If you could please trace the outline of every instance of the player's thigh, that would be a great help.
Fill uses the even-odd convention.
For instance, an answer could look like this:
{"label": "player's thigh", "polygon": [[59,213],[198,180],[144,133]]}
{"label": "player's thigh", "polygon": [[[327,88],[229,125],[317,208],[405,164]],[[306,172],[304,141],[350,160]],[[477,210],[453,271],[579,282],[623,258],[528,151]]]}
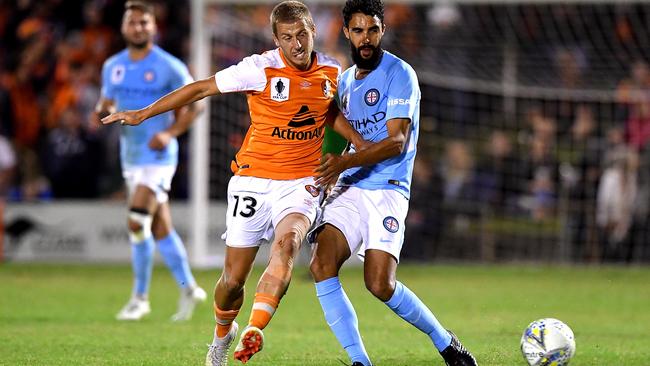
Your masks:
{"label": "player's thigh", "polygon": [[138,209],[145,210],[150,213],[154,213],[158,204],[155,197],[155,193],[148,187],[143,185],[137,185],[134,189],[130,197],[129,204],[129,208],[133,209],[134,208]]}
{"label": "player's thigh", "polygon": [[310,219],[305,215],[301,213],[290,213],[282,218],[282,220],[275,226],[274,233],[275,234],[273,242],[271,246],[271,252],[272,258],[276,254],[290,255],[293,259],[297,255],[301,244],[308,232],[311,225]]}
{"label": "player's thigh", "polygon": [[274,198],[272,191],[272,181],[268,179],[262,179],[253,177],[233,176],[228,184],[228,205],[226,213],[226,232],[223,237],[226,241],[227,246],[240,248],[255,247],[268,240],[272,237],[272,206]]}
{"label": "player's thigh", "polygon": [[360,200],[360,205],[365,226],[363,234],[363,239],[364,243],[359,255],[365,255],[366,252],[371,249],[383,251],[395,258],[396,262],[399,262],[400,254],[404,239],[406,214],[408,210],[408,201],[403,195],[396,191],[392,190],[362,190],[362,196]]}
{"label": "player's thigh", "polygon": [[294,214],[300,214],[308,220],[307,230],[302,231],[303,237],[306,236],[308,228],[315,223],[317,216],[322,195],[320,189],[316,187],[313,176],[304,178],[272,182],[274,196],[274,200],[272,208],[273,224],[277,236],[278,230],[284,230],[280,226],[281,222],[289,215]]}
{"label": "player's thigh", "polygon": [[123,169],[123,176],[127,185],[129,197],[129,207],[145,208],[153,213],[157,203],[168,202],[168,193],[171,187],[171,183],[176,167],[171,165],[147,165],[143,166],[128,166]]}
{"label": "player's thigh", "polygon": [[351,255],[350,247],[344,234],[336,227],[330,224],[325,224],[318,229],[314,243],[314,250],[312,256],[311,265],[312,271],[316,275],[322,272],[329,272],[324,275],[336,275],[332,271],[337,272],[343,264]]}
{"label": "player's thigh", "polygon": [[[363,242],[363,233],[366,225],[359,209],[360,197],[360,190],[353,187],[344,187],[336,186],[328,196],[323,207],[322,216],[320,222],[314,231],[317,233],[316,240],[318,247],[334,245],[336,242],[336,248],[331,248],[338,253],[343,252],[348,253],[356,253]],[[341,243],[348,247],[346,252]]]}
{"label": "player's thigh", "polygon": [[397,260],[393,255],[385,251],[373,249],[370,249],[365,251],[364,266],[364,280],[367,288],[374,292],[382,292],[382,289],[392,288],[393,290],[396,279]]}

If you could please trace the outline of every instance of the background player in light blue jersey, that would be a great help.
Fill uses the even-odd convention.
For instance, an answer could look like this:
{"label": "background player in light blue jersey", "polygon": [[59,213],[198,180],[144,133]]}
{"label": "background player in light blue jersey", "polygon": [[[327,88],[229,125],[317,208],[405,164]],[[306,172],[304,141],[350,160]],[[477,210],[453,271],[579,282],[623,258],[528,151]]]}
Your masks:
{"label": "background player in light blue jersey", "polygon": [[[137,320],[150,313],[148,294],[153,264],[154,249],[157,244],[162,257],[172,273],[181,290],[178,312],[172,316],[172,320],[177,321],[190,319],[196,303],[206,300],[206,292],[198,287],[191,273],[182,240],[173,228],[168,201],[168,193],[178,160],[178,143],[176,137],[185,132],[198,112],[197,108],[189,106],[153,117],[146,125],[121,127],[120,146],[122,170],[129,192],[128,230],[132,249],[132,264],[135,278],[131,298],[116,316],[118,320]],[[128,1],[125,6],[121,29],[127,48],[107,60],[104,64],[102,72],[102,93],[95,110],[100,118],[118,110],[136,109],[144,107],[170,92],[193,81],[186,66],[180,61],[154,44],[156,26],[152,5],[139,1]]]}
{"label": "background player in light blue jersey", "polygon": [[394,55],[381,49],[381,39],[385,31],[382,0],[348,0],[343,10],[345,37],[349,39],[354,65],[340,76],[338,92],[339,107],[347,119],[365,139],[375,143],[361,150],[343,156],[326,154],[318,171],[318,184],[325,185],[340,177],[324,205],[322,223],[316,230],[315,249],[311,264],[311,271],[316,283],[317,294],[328,324],[348,354],[354,366],[371,364],[360,335],[356,314],[339,281],[338,275],[341,265],[355,252],[364,259],[364,278],[367,289],[403,319],[427,335],[448,365],[476,365],[475,359],[460,343],[456,337],[445,329],[422,301],[404,285],[396,280],[396,269],[403,241],[412,173],[418,136],[420,92],[416,75],[411,66]]}

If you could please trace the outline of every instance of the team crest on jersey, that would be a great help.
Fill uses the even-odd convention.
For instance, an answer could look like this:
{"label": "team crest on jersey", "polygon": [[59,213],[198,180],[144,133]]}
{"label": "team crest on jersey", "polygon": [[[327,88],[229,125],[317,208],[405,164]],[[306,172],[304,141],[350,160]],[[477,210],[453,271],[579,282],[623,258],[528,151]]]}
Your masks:
{"label": "team crest on jersey", "polygon": [[399,227],[399,223],[396,218],[395,218],[391,216],[384,217],[383,224],[385,228],[385,229],[392,233],[396,233],[398,231]]}
{"label": "team crest on jersey", "polygon": [[111,82],[114,84],[118,84],[122,82],[124,78],[125,74],[125,66],[121,64],[118,64],[113,67],[111,71]]}
{"label": "team crest on jersey", "polygon": [[315,186],[311,185],[306,185],[305,188],[313,197],[318,197],[318,196],[320,193],[320,189]]}
{"label": "team crest on jersey", "polygon": [[153,82],[155,78],[155,75],[154,71],[150,70],[146,70],[144,74],[144,80],[147,82]]}
{"label": "team crest on jersey", "polygon": [[272,100],[280,102],[287,101],[289,97],[290,79],[283,77],[273,77],[271,80],[271,89],[270,91]]}
{"label": "team crest on jersey", "polygon": [[365,102],[368,106],[373,106],[377,104],[380,98],[380,94],[378,90],[373,88],[367,91],[364,96]]}
{"label": "team crest on jersey", "polygon": [[324,96],[329,99],[330,98],[332,97],[332,86],[330,81],[328,80],[324,80],[321,84],[321,86]]}

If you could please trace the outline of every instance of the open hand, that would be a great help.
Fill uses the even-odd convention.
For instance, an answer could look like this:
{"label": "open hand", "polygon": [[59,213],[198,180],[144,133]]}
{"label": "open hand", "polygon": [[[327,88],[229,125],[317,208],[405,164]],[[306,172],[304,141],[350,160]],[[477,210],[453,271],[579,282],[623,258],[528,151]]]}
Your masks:
{"label": "open hand", "polygon": [[321,159],[321,164],[314,170],[317,174],[316,179],[316,184],[322,188],[326,188],[330,185],[335,183],[340,173],[347,169],[345,155],[337,155],[327,153]]}
{"label": "open hand", "polygon": [[134,110],[130,111],[124,111],[111,114],[108,116],[101,119],[101,122],[106,125],[112,123],[119,122],[123,125],[139,125],[144,119],[141,112],[138,110]]}

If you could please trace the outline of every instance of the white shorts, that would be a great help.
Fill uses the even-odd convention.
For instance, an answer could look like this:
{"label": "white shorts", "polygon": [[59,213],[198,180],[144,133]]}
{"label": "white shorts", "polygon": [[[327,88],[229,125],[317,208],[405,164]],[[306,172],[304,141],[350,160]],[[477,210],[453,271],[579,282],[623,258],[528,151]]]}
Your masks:
{"label": "white shorts", "polygon": [[234,176],[229,180],[228,191],[228,206],[226,214],[226,233],[221,237],[226,241],[226,245],[233,247],[254,247],[270,241],[273,236],[274,229],[279,222],[290,213],[300,213],[305,215],[313,225],[320,207],[321,194],[312,177],[290,180],[276,180],[245,176]]}
{"label": "white shorts", "polygon": [[137,186],[142,185],[148,187],[154,192],[158,203],[163,203],[168,201],[168,193],[171,188],[171,183],[177,166],[171,165],[144,165],[142,166],[129,166],[124,168],[122,173],[127,185],[129,197],[133,195]]}
{"label": "white shorts", "polygon": [[323,207],[322,220],[319,225],[330,224],[334,226],[343,233],[348,243],[351,253],[355,253],[363,261],[367,249],[373,249],[380,250],[389,253],[399,262],[400,254],[404,239],[405,221],[409,206],[408,199],[395,190],[371,190],[345,186],[336,186],[327,198]]}

